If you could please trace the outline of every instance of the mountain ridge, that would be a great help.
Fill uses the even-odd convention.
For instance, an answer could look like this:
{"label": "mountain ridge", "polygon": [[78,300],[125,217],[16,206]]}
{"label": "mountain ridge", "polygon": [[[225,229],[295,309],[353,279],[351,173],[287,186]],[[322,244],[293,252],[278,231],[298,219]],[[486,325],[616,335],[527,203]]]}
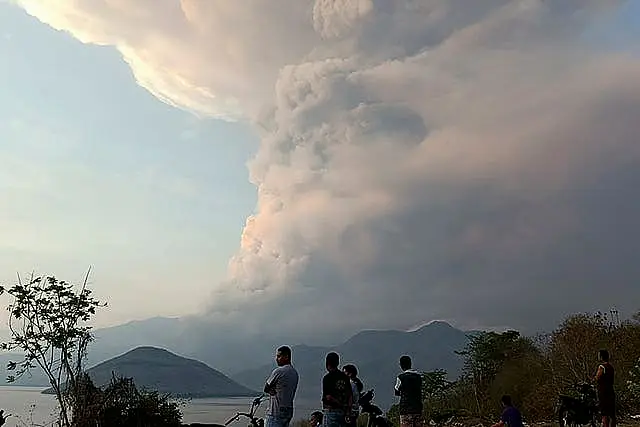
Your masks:
{"label": "mountain ridge", "polygon": [[[352,362],[357,365],[367,386],[378,388],[377,400],[386,405],[394,398],[389,393],[389,381],[393,382],[397,369],[397,359],[402,352],[413,356],[416,368],[421,370],[446,369],[452,377],[456,376],[462,365],[460,358],[453,352],[463,348],[467,341],[467,335],[476,331],[464,332],[443,321],[435,321],[409,331],[388,329],[382,330],[369,329],[358,332],[334,345],[310,345],[314,337],[307,338],[304,344],[293,345],[294,364],[299,365],[301,376],[300,396],[315,397],[324,369],[324,357],[328,351],[334,350],[340,353],[343,363]],[[206,364],[249,389],[262,390],[264,380],[274,366],[271,362],[276,348],[287,341],[264,337],[258,340],[228,343],[206,334],[207,330],[204,323],[193,323],[193,319],[177,318],[152,318],[147,321],[139,320],[95,331],[96,340],[89,349],[88,366],[94,366],[139,347],[159,347]],[[19,381],[13,385],[49,386],[48,381],[41,373],[34,371],[32,376]],[[369,357],[362,353],[371,353],[379,357]]]}
{"label": "mountain ridge", "polygon": [[[87,372],[97,386],[106,386],[111,380],[113,375],[133,378],[137,386],[154,390],[175,396],[197,398],[214,397],[241,397],[254,396],[259,393],[239,384],[222,373],[200,361],[178,355],[166,349],[152,346],[141,346],[89,368]],[[42,393],[51,393],[51,389],[47,389]]]}
{"label": "mountain ridge", "polygon": [[[365,388],[376,388],[376,401],[383,406],[388,406],[393,402],[394,396],[392,390],[396,376],[399,372],[398,360],[401,355],[406,354],[411,355],[416,369],[424,371],[443,369],[447,371],[452,379],[460,373],[463,363],[462,359],[455,352],[463,349],[468,341],[468,335],[476,331],[467,332],[457,329],[445,322],[432,322],[413,331],[381,330],[367,330],[359,332],[339,345],[326,347],[299,345],[292,346],[293,363],[300,375],[299,389],[297,396],[307,399],[315,396],[319,398],[319,388],[324,370],[324,357],[330,351],[336,351],[341,357],[341,365],[352,362],[358,367],[359,375],[365,384]],[[274,363],[248,369],[230,376],[239,383],[252,388],[261,388],[264,381],[274,367]]]}

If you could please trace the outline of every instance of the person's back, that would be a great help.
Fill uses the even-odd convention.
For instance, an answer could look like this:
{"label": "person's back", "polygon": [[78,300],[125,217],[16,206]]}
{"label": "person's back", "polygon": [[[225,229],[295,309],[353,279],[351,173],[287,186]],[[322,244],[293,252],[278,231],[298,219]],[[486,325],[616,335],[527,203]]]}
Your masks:
{"label": "person's back", "polygon": [[399,392],[400,396],[399,409],[401,414],[422,414],[422,398],[421,394],[422,386],[422,377],[418,372],[411,370],[407,370],[400,374],[398,378],[400,385]]}
{"label": "person's back", "polygon": [[521,414],[519,410],[513,406],[506,406],[503,411],[501,419],[507,427],[523,427],[523,423]]}
{"label": "person's back", "polygon": [[399,408],[401,427],[414,427],[422,424],[422,412],[423,408],[422,397],[422,378],[421,374],[411,369],[411,359],[407,356],[400,357],[400,365],[403,372],[398,375],[395,388],[395,394],[400,397]]}
{"label": "person's back", "polygon": [[503,411],[500,418],[500,421],[493,425],[492,427],[522,427],[524,426],[521,413],[513,404],[510,395],[505,395],[501,397],[501,402],[503,406]]}
{"label": "person's back", "polygon": [[344,427],[351,414],[352,396],[352,391],[349,377],[343,372],[338,369],[339,363],[339,357],[337,353],[333,352],[326,355],[326,366],[327,372],[323,378],[322,383],[322,396],[324,427]]}
{"label": "person's back", "polygon": [[325,395],[329,395],[333,397],[333,399],[323,399],[323,409],[340,410],[345,410],[349,408],[349,397],[351,394],[351,383],[348,377],[342,372],[338,370],[327,372],[323,379],[323,387],[325,390]]}

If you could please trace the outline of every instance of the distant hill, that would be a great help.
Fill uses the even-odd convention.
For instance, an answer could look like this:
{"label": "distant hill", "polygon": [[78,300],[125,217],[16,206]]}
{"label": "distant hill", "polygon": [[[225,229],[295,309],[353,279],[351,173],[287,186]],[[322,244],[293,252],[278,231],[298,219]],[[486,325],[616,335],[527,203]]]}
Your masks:
{"label": "distant hill", "polygon": [[[453,352],[463,349],[467,342],[467,332],[461,331],[444,322],[433,322],[413,332],[393,331],[364,331],[357,334],[342,344],[332,347],[293,346],[293,362],[300,375],[300,383],[298,395],[303,398],[320,398],[320,383],[325,371],[324,358],[329,351],[337,351],[341,357],[341,364],[354,363],[358,367],[361,379],[365,382],[365,388],[376,388],[376,401],[383,406],[389,406],[393,401],[393,388],[396,376],[399,372],[398,360],[401,355],[407,354],[412,357],[416,369],[424,371],[444,368],[453,378],[460,373],[462,366],[462,359]],[[261,389],[265,380],[274,366],[266,365],[258,368],[244,371],[232,376],[234,380],[251,388]]]}
{"label": "distant hill", "polygon": [[[259,393],[234,381],[220,372],[199,361],[182,357],[163,349],[149,346],[136,348],[126,353],[103,362],[89,369],[88,373],[96,385],[102,386],[108,384],[112,377],[112,373],[121,376],[134,378],[136,385],[178,396],[198,398],[209,397],[231,397],[254,396]],[[51,389],[44,392],[51,393]]]}
{"label": "distant hill", "polygon": [[[358,367],[366,386],[376,388],[376,401],[385,407],[394,401],[392,389],[398,369],[398,357],[404,353],[412,355],[416,368],[421,370],[446,369],[453,378],[460,372],[462,361],[454,352],[463,348],[467,341],[467,333],[442,322],[433,322],[413,332],[393,331],[362,331],[337,346],[317,346],[302,345],[294,346],[294,362],[301,375],[299,396],[308,399],[318,399],[319,386],[324,370],[324,358],[327,352],[333,350],[341,354],[343,363],[354,362]],[[181,355],[201,361],[222,371],[238,383],[255,390],[261,390],[265,379],[274,366],[263,362],[273,360],[273,352],[276,347],[287,340],[278,340],[268,337],[240,342],[228,342],[212,336],[209,328],[193,319],[178,319],[154,318],[96,330],[96,341],[89,350],[89,365],[96,365],[95,369],[115,359],[108,359],[118,354],[127,355],[131,348],[142,346],[162,347],[172,351],[179,349]],[[42,373],[35,369],[32,377],[26,377],[15,385],[49,385]],[[0,372],[4,374],[0,380],[0,384],[4,383],[7,354],[0,353]],[[311,336],[303,342],[314,343],[315,337]]]}
{"label": "distant hill", "polygon": [[[237,374],[262,365],[273,358],[274,348],[283,343],[294,344],[305,344],[324,347],[333,346],[349,339],[349,334],[326,336],[313,333],[302,336],[283,336],[271,335],[239,336],[233,331],[220,331],[212,327],[209,320],[195,315],[175,318],[158,317],[133,321],[110,327],[94,329],[95,340],[89,345],[87,365],[95,365],[138,346],[151,346],[164,348],[178,353],[182,356],[199,360],[232,377]],[[8,332],[0,330],[0,337]],[[393,335],[398,331],[386,331]],[[0,383],[4,378],[0,378]]]}
{"label": "distant hill", "polygon": [[[262,337],[240,338],[234,333],[226,334],[219,331],[213,332],[210,323],[205,319],[195,316],[188,316],[176,318],[155,317],[143,320],[132,321],[119,325],[95,330],[95,341],[89,345],[88,365],[94,365],[138,346],[151,346],[164,348],[177,352],[185,357],[197,359],[227,374],[238,372],[249,366],[256,366],[271,357],[273,350],[268,339]],[[315,337],[309,337],[312,341]]]}
{"label": "distant hill", "polygon": [[[118,325],[94,329],[95,340],[89,344],[87,366],[95,365],[140,346],[150,346],[164,348],[189,358],[199,360],[227,374],[238,372],[252,366],[258,366],[271,357],[273,353],[272,340],[266,337],[239,337],[234,334],[222,334],[218,331],[213,332],[208,320],[195,316],[176,317],[178,318],[157,317],[131,321]],[[29,383],[38,382],[45,386],[49,385],[45,377],[34,369],[34,379]],[[6,340],[9,335],[8,331],[0,329],[0,341]],[[5,384],[6,374],[0,377],[0,385]],[[1,361],[0,371],[7,365]],[[308,340],[315,341],[315,336],[310,336]]]}

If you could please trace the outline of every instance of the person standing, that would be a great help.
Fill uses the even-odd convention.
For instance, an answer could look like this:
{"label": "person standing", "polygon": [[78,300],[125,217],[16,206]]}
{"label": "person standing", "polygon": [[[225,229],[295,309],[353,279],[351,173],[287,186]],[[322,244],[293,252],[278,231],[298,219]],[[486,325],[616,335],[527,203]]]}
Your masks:
{"label": "person standing", "polygon": [[600,362],[595,377],[596,381],[599,407],[601,414],[603,427],[615,427],[616,423],[616,398],[614,388],[614,381],[615,371],[609,360],[610,358],[608,350],[599,350],[599,356]]}
{"label": "person standing", "polygon": [[339,363],[339,355],[334,352],[329,352],[326,357],[326,368],[327,372],[323,378],[322,383],[323,427],[345,427],[351,414],[352,404],[353,401],[350,381],[346,374],[338,369]]}
{"label": "person standing", "polygon": [[422,375],[412,369],[412,362],[409,356],[405,355],[400,358],[400,366],[403,372],[398,375],[395,387],[395,395],[400,397],[399,407],[400,419],[400,427],[422,427],[422,413],[423,409],[422,392]]}
{"label": "person standing", "polygon": [[265,383],[264,392],[270,395],[270,404],[266,414],[266,427],[288,427],[293,416],[294,405],[294,401],[299,379],[298,373],[291,363],[291,349],[287,346],[283,346],[277,349],[276,356],[276,362],[278,366],[273,371]]}
{"label": "person standing", "polygon": [[356,366],[352,364],[348,364],[343,366],[343,371],[349,378],[352,391],[352,406],[351,415],[349,419],[348,425],[353,427],[357,425],[357,421],[359,414],[359,397],[363,390],[364,386],[362,382],[358,376],[358,371]]}

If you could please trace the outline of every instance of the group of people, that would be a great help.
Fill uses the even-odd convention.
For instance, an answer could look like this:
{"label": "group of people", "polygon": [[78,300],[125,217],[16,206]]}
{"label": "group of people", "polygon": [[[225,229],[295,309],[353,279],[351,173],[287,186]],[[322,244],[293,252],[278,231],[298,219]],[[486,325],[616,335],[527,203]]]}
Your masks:
{"label": "group of people", "polygon": [[[598,404],[598,408],[602,422],[602,427],[616,427],[616,396],[614,388],[614,382],[615,372],[614,368],[610,362],[610,356],[608,350],[604,349],[598,352],[599,363],[597,370],[593,379],[596,385]],[[504,409],[500,420],[491,427],[522,427],[523,423],[521,414],[514,406],[510,396],[506,395],[501,398]]]}
{"label": "group of people", "polygon": [[[358,376],[358,371],[355,365],[347,364],[340,369],[340,359],[337,353],[331,352],[326,355],[325,363],[327,372],[322,379],[322,411],[313,412],[310,419],[311,427],[355,427],[359,412],[359,403],[364,387]],[[292,356],[290,347],[283,346],[277,349],[276,356],[277,366],[266,381],[264,390],[270,397],[270,404],[266,414],[266,427],[288,427],[293,417],[293,407],[299,379],[298,373],[292,364]],[[401,371],[397,378],[394,390],[399,399],[400,427],[419,427],[423,425],[422,415],[423,409],[422,374],[412,369],[412,359],[404,354],[399,360]],[[600,350],[599,355],[600,362],[594,379],[597,385],[598,399],[603,427],[616,427],[614,380],[614,369],[609,360],[608,350]],[[501,419],[491,427],[524,427],[520,411],[514,406],[510,395],[504,395],[501,400],[503,407]]]}
{"label": "group of people", "polygon": [[[331,352],[326,355],[325,364],[327,371],[322,380],[322,411],[317,411],[312,414],[310,420],[312,427],[355,427],[359,415],[360,401],[364,386],[358,375],[357,367],[352,364],[347,364],[340,368],[340,358],[337,353]],[[276,351],[276,361],[277,365],[265,383],[264,390],[270,397],[270,403],[266,413],[266,427],[288,427],[293,417],[293,406],[299,380],[299,376],[292,364],[292,356],[290,347],[282,346]],[[398,375],[394,389],[395,395],[400,398],[399,405],[401,427],[421,427],[422,413],[422,377],[420,373],[412,369],[411,357],[405,355],[400,358],[400,367],[402,372]]]}

